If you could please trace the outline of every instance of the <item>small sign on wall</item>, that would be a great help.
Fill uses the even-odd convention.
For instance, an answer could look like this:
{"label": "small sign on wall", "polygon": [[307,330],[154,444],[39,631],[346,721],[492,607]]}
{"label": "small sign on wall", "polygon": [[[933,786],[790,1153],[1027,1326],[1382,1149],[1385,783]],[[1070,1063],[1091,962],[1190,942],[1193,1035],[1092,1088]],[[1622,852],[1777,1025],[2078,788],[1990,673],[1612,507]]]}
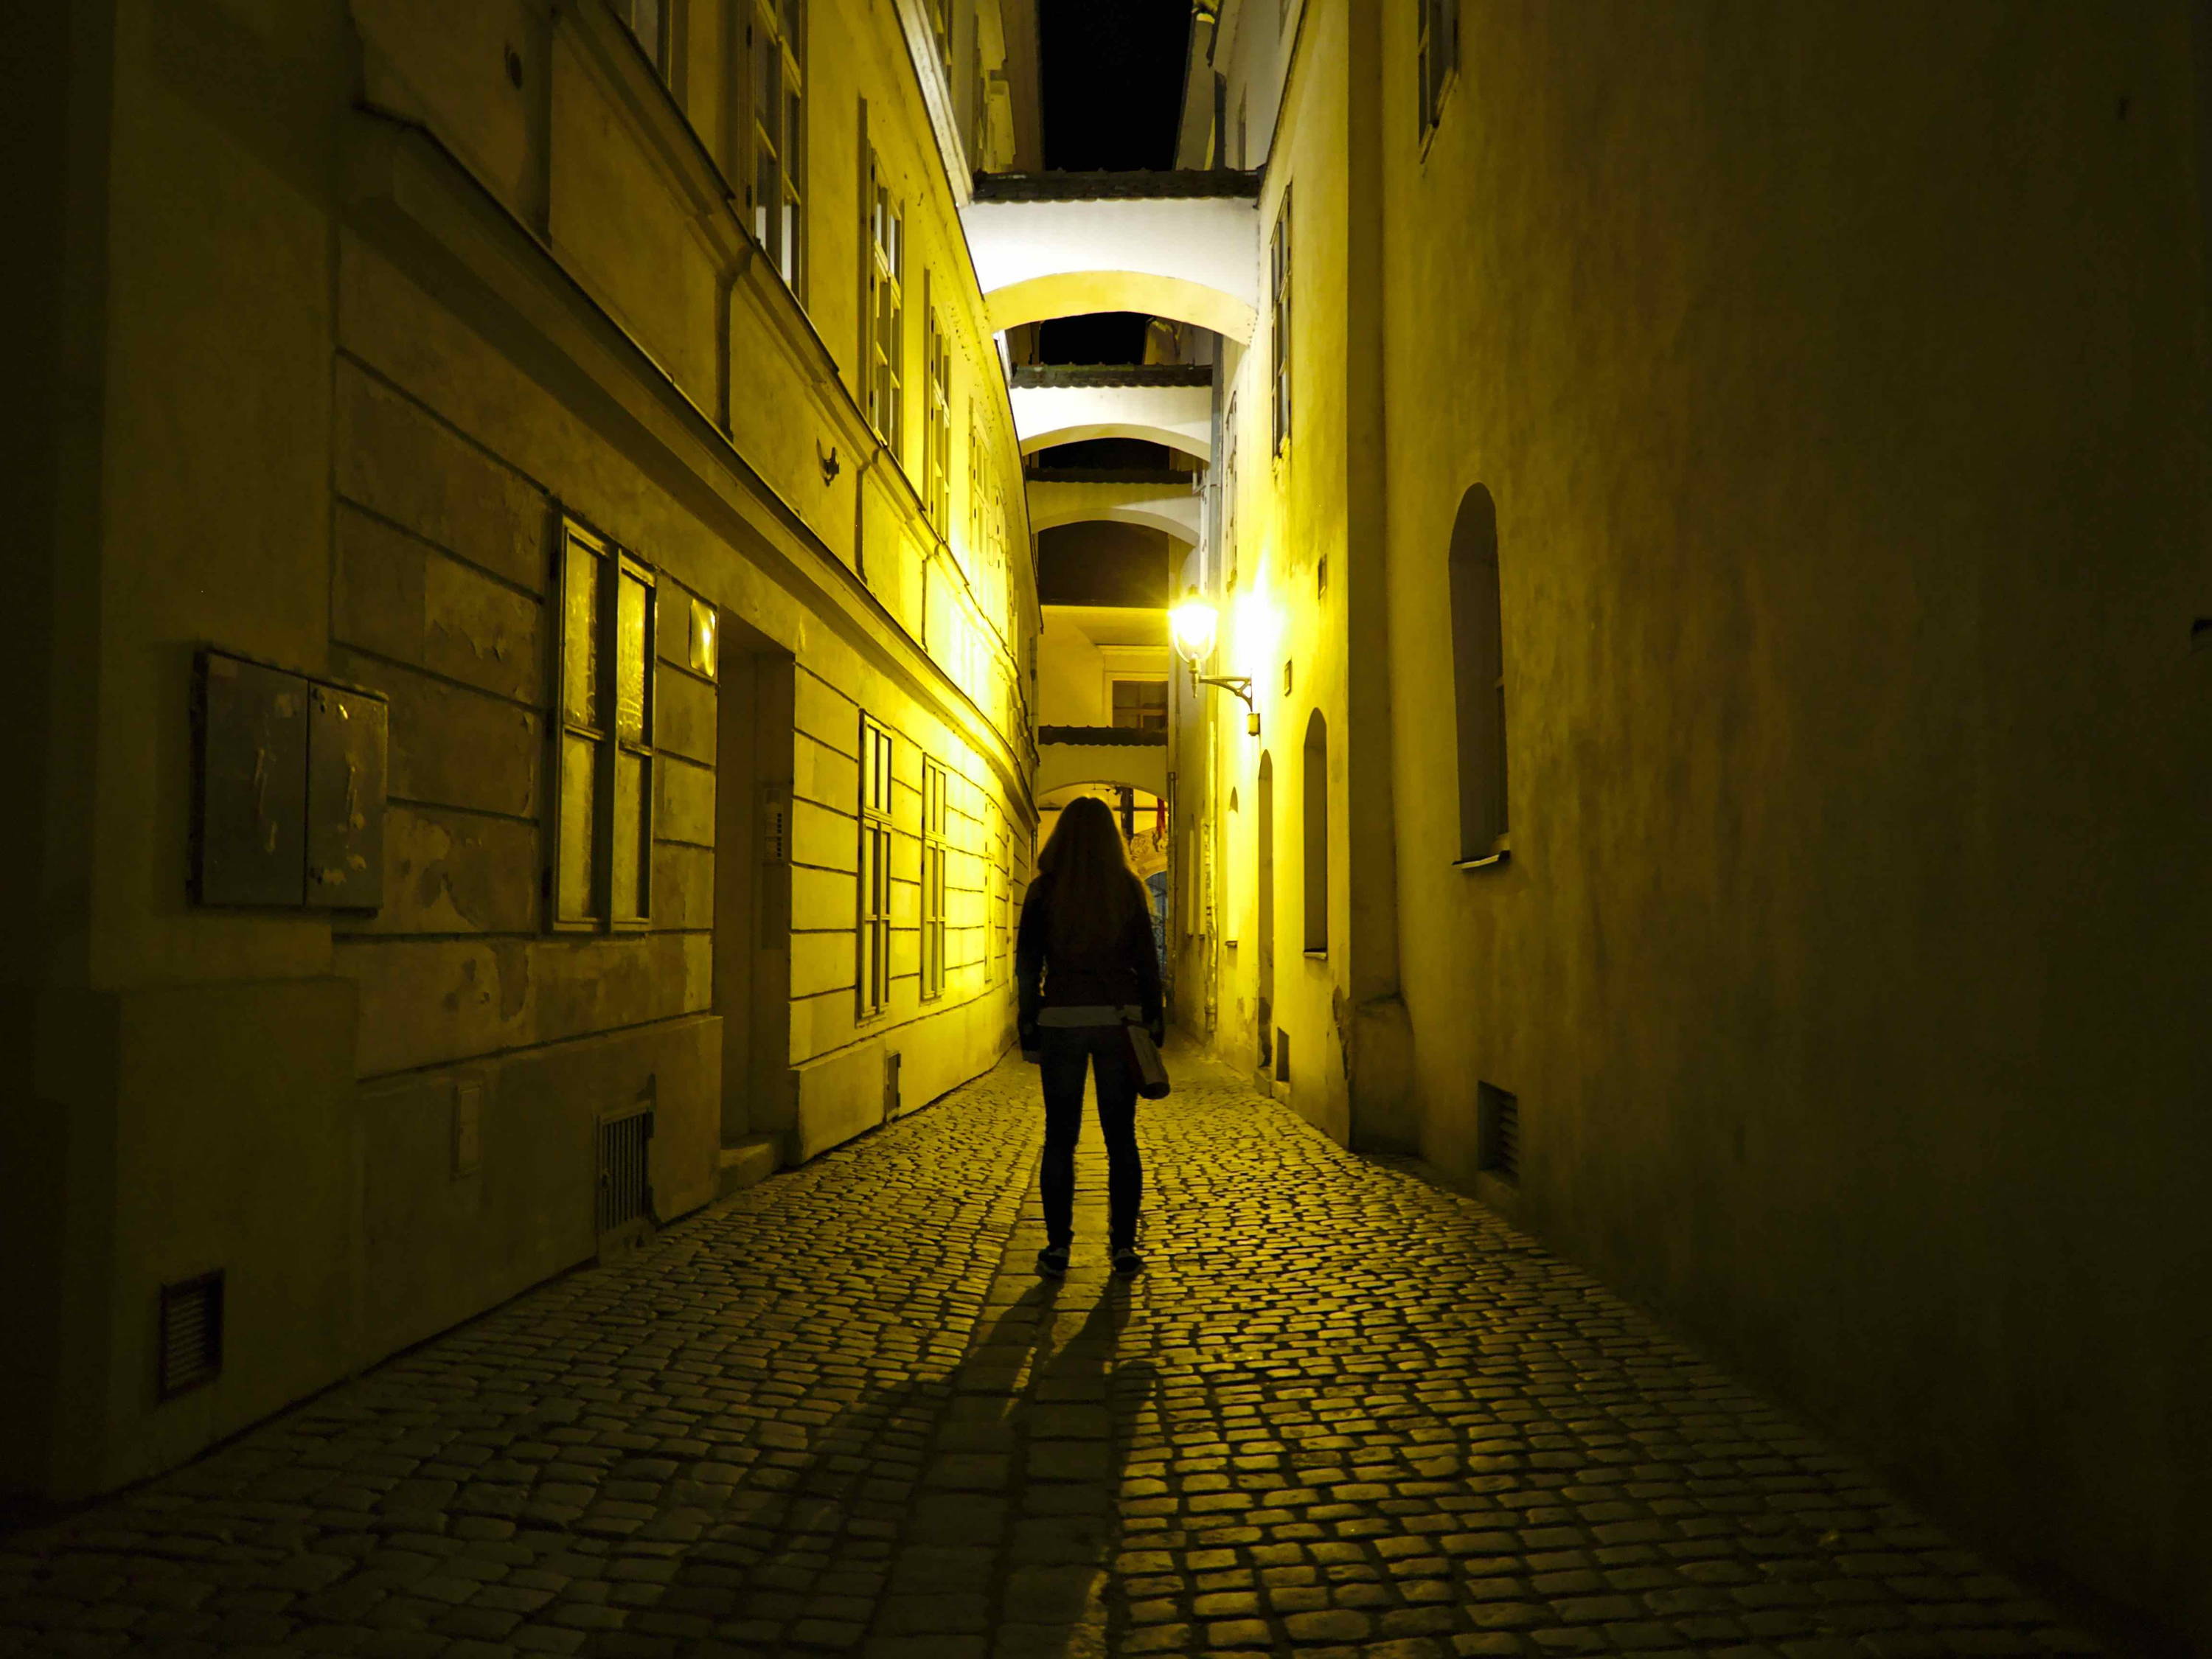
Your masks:
{"label": "small sign on wall", "polygon": [[375,909],[381,902],[388,726],[387,704],[378,693],[325,682],[212,649],[200,653],[194,713],[196,758],[192,891],[197,902],[210,906]]}

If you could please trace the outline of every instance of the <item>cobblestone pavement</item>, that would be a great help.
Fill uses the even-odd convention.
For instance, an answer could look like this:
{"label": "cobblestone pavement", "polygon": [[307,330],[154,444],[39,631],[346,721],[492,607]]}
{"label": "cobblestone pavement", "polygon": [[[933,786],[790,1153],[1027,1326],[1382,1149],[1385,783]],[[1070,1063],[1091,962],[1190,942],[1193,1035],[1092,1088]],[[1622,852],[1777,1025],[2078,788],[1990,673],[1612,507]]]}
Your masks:
{"label": "cobblestone pavement", "polygon": [[1591,1282],[1409,1164],[1350,1156],[1221,1073],[1184,1058],[1173,1098],[1142,1108],[1150,1272],[1127,1284],[1103,1272],[1103,1170],[1092,1125],[1079,1169],[1077,1270],[1060,1286],[1036,1280],[1035,1074],[1016,1060],[930,1108],[673,1228],[629,1261],[570,1276],[291,1413],[209,1458],[50,1528],[0,1539],[0,1654],[638,1656],[850,1653],[866,1659],[1071,1659],[1085,1655],[1285,1652],[1380,1659],[1599,1653],[1834,1659],[2100,1651],[1838,1456]]}

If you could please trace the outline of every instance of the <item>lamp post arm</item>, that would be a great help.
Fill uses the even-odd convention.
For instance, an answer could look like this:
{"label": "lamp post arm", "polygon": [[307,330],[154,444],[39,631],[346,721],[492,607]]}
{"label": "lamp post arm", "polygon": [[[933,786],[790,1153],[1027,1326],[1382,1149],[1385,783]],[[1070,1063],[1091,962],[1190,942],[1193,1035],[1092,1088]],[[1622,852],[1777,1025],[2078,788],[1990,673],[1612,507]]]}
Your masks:
{"label": "lamp post arm", "polygon": [[1216,686],[1226,690],[1243,702],[1249,711],[1256,711],[1251,690],[1251,677],[1207,677],[1196,675],[1194,670],[1193,678],[1195,684]]}

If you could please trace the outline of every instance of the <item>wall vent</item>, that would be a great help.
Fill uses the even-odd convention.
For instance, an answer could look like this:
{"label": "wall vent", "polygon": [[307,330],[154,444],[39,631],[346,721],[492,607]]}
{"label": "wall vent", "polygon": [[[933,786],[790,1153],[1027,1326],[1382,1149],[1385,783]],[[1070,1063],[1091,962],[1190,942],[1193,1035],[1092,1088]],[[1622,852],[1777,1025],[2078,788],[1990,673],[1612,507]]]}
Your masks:
{"label": "wall vent", "polygon": [[214,1380],[220,1374],[222,1355],[224,1284],[223,1273],[220,1270],[161,1287],[159,1300],[157,1398],[168,1401]]}
{"label": "wall vent", "polygon": [[884,1059],[884,1091],[883,1118],[887,1122],[899,1116],[902,1108],[902,1054],[896,1052],[886,1053]]}
{"label": "wall vent", "polygon": [[650,1147],[653,1132],[653,1113],[650,1108],[599,1122],[599,1130],[598,1228],[603,1249],[609,1243],[644,1231],[650,1219],[653,1195],[650,1177]]}
{"label": "wall vent", "polygon": [[1517,1097],[1486,1082],[1478,1084],[1477,1110],[1479,1149],[1478,1169],[1517,1186],[1519,1175],[1520,1137]]}

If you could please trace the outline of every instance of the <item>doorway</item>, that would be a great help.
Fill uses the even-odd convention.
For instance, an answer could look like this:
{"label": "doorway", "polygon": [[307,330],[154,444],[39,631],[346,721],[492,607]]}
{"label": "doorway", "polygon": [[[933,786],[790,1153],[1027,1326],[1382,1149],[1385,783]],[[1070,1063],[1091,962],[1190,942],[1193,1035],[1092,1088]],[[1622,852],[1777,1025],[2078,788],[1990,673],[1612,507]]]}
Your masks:
{"label": "doorway", "polygon": [[790,654],[726,611],[719,617],[720,657],[716,705],[716,791],[713,921],[714,1007],[721,1018],[722,1060],[721,1143],[725,1148],[789,1127],[790,805],[794,763],[795,662]]}

